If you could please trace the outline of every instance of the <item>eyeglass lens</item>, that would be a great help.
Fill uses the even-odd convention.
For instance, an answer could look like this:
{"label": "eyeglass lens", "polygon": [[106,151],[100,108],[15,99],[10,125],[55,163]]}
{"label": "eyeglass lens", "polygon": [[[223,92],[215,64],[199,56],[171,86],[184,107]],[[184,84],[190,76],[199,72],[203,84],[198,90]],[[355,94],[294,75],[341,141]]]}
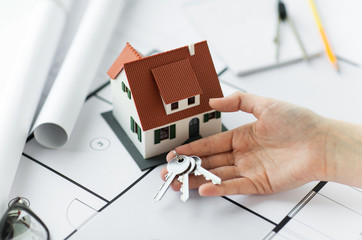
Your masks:
{"label": "eyeglass lens", "polygon": [[6,240],[10,239],[14,240],[27,239],[48,239],[48,234],[44,227],[31,213],[24,209],[18,207],[14,207],[9,210],[1,221],[0,224],[0,228],[1,240]]}

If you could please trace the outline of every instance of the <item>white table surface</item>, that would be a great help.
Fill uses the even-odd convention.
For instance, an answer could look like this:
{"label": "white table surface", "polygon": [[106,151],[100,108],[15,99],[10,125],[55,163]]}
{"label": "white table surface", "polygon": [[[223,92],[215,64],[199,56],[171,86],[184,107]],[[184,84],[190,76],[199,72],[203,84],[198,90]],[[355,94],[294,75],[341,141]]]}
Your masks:
{"label": "white table surface", "polygon": [[[191,194],[191,199],[185,204],[178,201],[179,193],[170,191],[163,201],[155,203],[152,198],[161,181],[157,167],[138,182],[133,182],[145,173],[136,169],[127,153],[119,163],[120,170],[111,172],[102,182],[102,175],[94,176],[97,168],[111,168],[118,159],[110,157],[123,152],[121,144],[103,128],[101,120],[96,117],[84,125],[79,127],[68,145],[61,149],[50,151],[39,146],[32,140],[27,146],[13,186],[12,196],[23,194],[31,198],[32,208],[48,225],[54,239],[62,239],[68,236],[72,239],[87,239],[101,237],[123,237],[127,239],[178,239],[186,236],[191,239],[202,238],[206,235],[211,239],[219,239],[223,236],[227,239],[260,239],[273,229],[282,219],[302,197],[310,191],[316,183],[312,183],[292,191],[268,196],[229,196],[231,200],[250,209],[258,214],[265,215],[270,222],[222,198],[200,198],[195,190]],[[303,62],[239,78],[231,70],[226,70],[220,77],[225,95],[239,89],[261,95],[273,97],[305,106],[322,115],[362,124],[362,112],[360,108],[362,101],[362,72],[361,68],[340,61],[341,73],[336,73],[324,55],[307,64]],[[105,72],[113,57],[117,56],[127,40],[144,55],[155,49],[163,51],[206,39],[194,26],[184,13],[184,0],[169,1],[165,0],[150,1],[144,0],[130,0],[107,52],[107,56],[92,89],[96,88],[107,81]],[[28,11],[38,0],[20,0],[12,1],[0,0],[0,85],[0,91],[8,78],[7,70],[14,62],[14,52],[22,40],[20,30]],[[105,110],[111,110],[111,105],[103,101],[109,97],[109,88],[105,88],[86,103],[80,118],[83,121]],[[242,113],[224,114],[225,124],[230,128],[254,120],[252,116]],[[89,144],[95,137],[106,137],[112,144],[108,153],[95,153],[88,149]],[[216,49],[210,48],[218,73],[227,66],[217,54]],[[59,67],[72,37],[63,41],[62,51],[59,51],[56,62]],[[82,12],[87,4],[86,0],[78,1],[73,11]],[[76,29],[77,19],[73,19],[75,25],[68,28],[68,38]],[[186,226],[187,231],[174,237],[175,232],[180,231]],[[348,60],[349,49],[341,56]],[[316,211],[318,205],[310,204],[312,211]],[[87,166],[87,153],[91,162],[95,164]],[[181,225],[173,212],[180,215]],[[109,156],[102,166],[102,157]],[[202,231],[192,235],[198,228],[202,227]],[[353,53],[353,59],[358,59],[358,54]],[[76,181],[80,185],[74,185],[71,180]],[[56,74],[57,66],[51,74]],[[333,208],[329,213],[333,217]],[[98,193],[100,197],[91,193]],[[50,214],[53,209],[58,209]],[[106,184],[102,189],[102,183]]]}

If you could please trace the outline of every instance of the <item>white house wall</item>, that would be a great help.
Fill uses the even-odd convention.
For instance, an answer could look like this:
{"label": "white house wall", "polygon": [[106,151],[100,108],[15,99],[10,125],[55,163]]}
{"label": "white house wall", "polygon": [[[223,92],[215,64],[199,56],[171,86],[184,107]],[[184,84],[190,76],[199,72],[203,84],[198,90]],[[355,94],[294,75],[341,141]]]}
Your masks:
{"label": "white house wall", "polygon": [[142,130],[142,143],[138,139],[138,135],[131,130],[130,121],[130,117],[132,116],[135,122],[141,127],[139,118],[132,95],[129,100],[127,93],[122,91],[122,80],[128,89],[130,89],[126,74],[124,70],[122,70],[115,80],[111,80],[111,87],[113,103],[113,114],[115,118],[116,118],[123,129],[132,141],[141,154],[145,157],[145,136]]}
{"label": "white house wall", "polygon": [[[216,118],[211,119],[210,118],[208,122],[204,123],[203,118],[206,112],[201,114],[172,123],[149,130],[145,132],[145,158],[147,158],[158,155],[162,153],[167,152],[173,149],[178,146],[182,145],[189,137],[189,121],[196,117],[199,119],[199,132],[202,137],[206,137],[215,134],[220,133],[222,127],[221,118],[216,119]],[[176,137],[173,139],[167,139],[161,140],[161,142],[157,144],[154,144],[154,130],[158,129],[172,125],[172,124],[176,124]]]}

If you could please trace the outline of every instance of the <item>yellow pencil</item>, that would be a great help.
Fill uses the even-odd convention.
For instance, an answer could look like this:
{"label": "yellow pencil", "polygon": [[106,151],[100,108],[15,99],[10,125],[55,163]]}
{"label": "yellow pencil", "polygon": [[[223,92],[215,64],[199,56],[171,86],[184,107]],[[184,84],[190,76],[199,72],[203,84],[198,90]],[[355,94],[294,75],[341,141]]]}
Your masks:
{"label": "yellow pencil", "polygon": [[334,68],[338,71],[339,69],[336,56],[334,54],[327,38],[326,34],[324,30],[318,13],[317,10],[314,0],[309,0],[310,6],[316,22],[324,44],[326,53],[330,61]]}

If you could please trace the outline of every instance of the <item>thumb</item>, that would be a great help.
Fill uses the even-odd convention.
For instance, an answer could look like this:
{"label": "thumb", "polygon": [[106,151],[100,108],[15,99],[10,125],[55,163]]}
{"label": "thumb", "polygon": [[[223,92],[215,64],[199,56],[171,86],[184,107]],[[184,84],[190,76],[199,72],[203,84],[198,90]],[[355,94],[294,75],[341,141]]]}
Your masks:
{"label": "thumb", "polygon": [[233,112],[241,110],[242,111],[253,114],[258,119],[264,109],[268,107],[277,100],[272,99],[238,91],[226,97],[222,98],[213,98],[209,100],[209,105],[214,109],[218,111],[225,112]]}

